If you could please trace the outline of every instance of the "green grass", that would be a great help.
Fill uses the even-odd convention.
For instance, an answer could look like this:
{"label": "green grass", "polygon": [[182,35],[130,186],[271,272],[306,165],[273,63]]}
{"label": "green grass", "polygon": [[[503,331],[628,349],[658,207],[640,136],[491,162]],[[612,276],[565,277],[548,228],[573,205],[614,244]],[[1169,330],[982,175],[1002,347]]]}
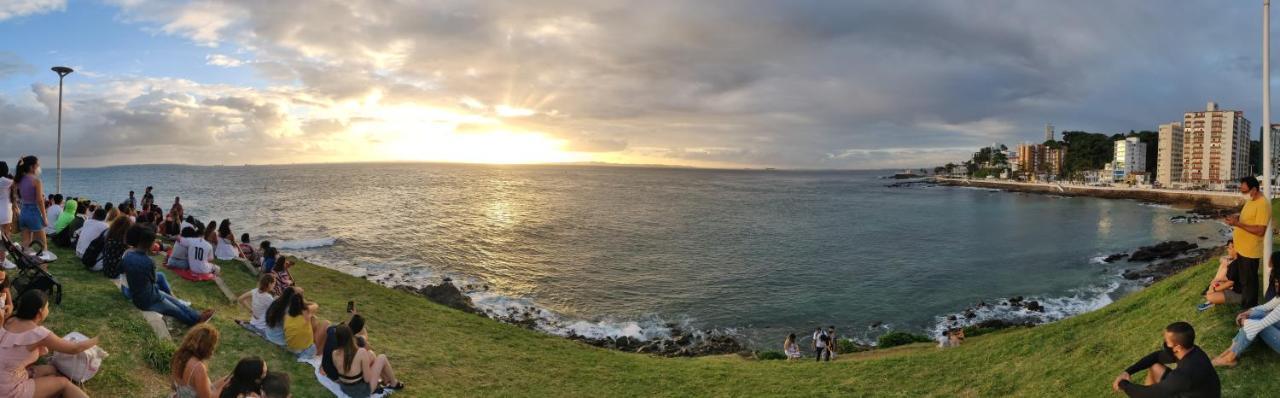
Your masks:
{"label": "green grass", "polygon": [[[320,303],[322,317],[341,321],[346,301],[353,298],[368,318],[373,348],[388,355],[409,388],[396,396],[833,396],[1109,396],[1111,379],[1133,361],[1159,347],[1160,330],[1170,322],[1189,320],[1198,330],[1198,343],[1212,356],[1227,348],[1236,330],[1232,323],[1235,311],[1219,307],[1199,314],[1193,309],[1217,265],[1215,259],[1182,272],[1096,311],[1039,327],[1007,330],[970,338],[963,347],[941,350],[928,343],[847,355],[832,363],[757,361],[734,355],[698,358],[659,358],[600,349],[445,308],[413,295],[389,289],[324,268],[300,262],[293,272],[298,284],[306,289],[308,298]],[[110,354],[100,375],[85,385],[93,396],[167,396],[167,377],[147,364],[147,356],[163,355],[169,347],[155,339],[140,316],[104,277],[84,271],[64,249],[50,269],[64,283],[67,293],[63,304],[54,308],[46,326],[61,334],[74,330],[102,338],[102,345]],[[227,375],[240,356],[257,355],[265,357],[271,369],[291,372],[297,397],[326,397],[307,365],[294,363],[288,354],[234,325],[230,319],[248,317],[237,307],[226,301],[211,283],[193,283],[171,276],[177,294],[201,307],[220,311],[214,323],[222,332],[222,344],[211,362],[213,376]],[[1265,396],[1280,388],[1280,356],[1260,344],[1249,350],[1238,368],[1220,371],[1225,396]],[[236,293],[251,289],[254,278],[238,264],[224,264],[224,279]]]}

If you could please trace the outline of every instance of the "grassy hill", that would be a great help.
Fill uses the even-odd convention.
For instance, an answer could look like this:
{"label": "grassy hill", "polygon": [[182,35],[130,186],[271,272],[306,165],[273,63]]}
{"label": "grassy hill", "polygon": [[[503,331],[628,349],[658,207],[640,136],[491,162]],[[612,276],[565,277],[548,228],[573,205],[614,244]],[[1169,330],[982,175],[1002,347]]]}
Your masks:
{"label": "grassy hill", "polygon": [[[369,323],[371,345],[389,357],[409,388],[395,396],[852,396],[1100,396],[1112,394],[1109,385],[1117,373],[1139,357],[1159,347],[1160,330],[1171,321],[1187,320],[1197,328],[1200,345],[1213,356],[1227,348],[1235,331],[1232,321],[1235,311],[1223,307],[1197,314],[1194,307],[1217,265],[1213,259],[1096,311],[1040,327],[1004,331],[972,338],[962,347],[946,350],[920,344],[845,356],[833,363],[758,361],[732,356],[672,359],[610,351],[504,324],[437,305],[422,298],[302,262],[293,270],[298,284],[306,289],[306,297],[320,303],[323,318],[343,320],[346,300],[356,300]],[[165,373],[173,343],[157,341],[139,314],[104,277],[85,271],[65,249],[50,268],[66,287],[64,303],[54,307],[46,326],[61,334],[72,331],[102,337],[102,346],[112,355],[103,363],[104,370],[85,386],[93,396],[167,396],[169,389]],[[213,322],[222,332],[222,342],[210,365],[213,376],[227,375],[240,356],[264,356],[271,369],[291,372],[297,397],[327,396],[306,365],[294,363],[289,355],[233,324],[232,318],[246,319],[247,313],[225,300],[211,283],[192,283],[169,275],[177,294],[200,308],[216,308],[219,313]],[[1238,368],[1220,371],[1226,396],[1263,396],[1280,388],[1280,357],[1260,343],[1248,352]],[[238,293],[253,287],[253,277],[238,264],[224,264],[225,281]]]}

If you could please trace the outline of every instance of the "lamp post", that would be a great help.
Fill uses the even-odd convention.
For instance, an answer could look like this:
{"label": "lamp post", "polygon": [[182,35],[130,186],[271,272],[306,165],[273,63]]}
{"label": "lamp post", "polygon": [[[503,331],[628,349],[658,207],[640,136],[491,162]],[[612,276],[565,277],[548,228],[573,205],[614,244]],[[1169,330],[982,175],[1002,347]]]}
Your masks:
{"label": "lamp post", "polygon": [[64,77],[73,72],[73,69],[63,66],[55,66],[50,69],[59,75],[59,91],[58,114],[57,147],[57,156],[56,165],[57,169],[56,188],[56,193],[61,194],[61,151],[62,105],[63,81]]}
{"label": "lamp post", "polygon": [[[1262,47],[1262,71],[1263,107],[1262,112],[1264,132],[1261,138],[1263,157],[1263,180],[1262,185],[1264,197],[1269,206],[1273,196],[1272,187],[1273,169],[1274,169],[1272,149],[1272,134],[1270,102],[1270,74],[1269,39],[1270,33],[1269,22],[1270,0],[1263,0]],[[1270,263],[1270,257],[1272,253],[1273,238],[1272,233],[1275,220],[1270,220],[1264,233],[1263,254],[1261,261],[1263,265],[1263,276],[1264,286],[1269,286],[1273,283],[1270,279],[1270,268],[1275,265]]]}

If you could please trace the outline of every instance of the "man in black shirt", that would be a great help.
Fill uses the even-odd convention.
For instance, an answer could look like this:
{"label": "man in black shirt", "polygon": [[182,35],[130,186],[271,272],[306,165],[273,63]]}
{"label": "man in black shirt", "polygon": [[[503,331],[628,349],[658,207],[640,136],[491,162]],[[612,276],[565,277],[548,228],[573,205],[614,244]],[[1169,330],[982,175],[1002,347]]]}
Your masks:
{"label": "man in black shirt", "polygon": [[[1217,398],[1221,396],[1220,381],[1207,354],[1194,344],[1195,332],[1192,326],[1185,322],[1175,322],[1164,329],[1164,349],[1156,351],[1146,356],[1120,374],[1113,383],[1113,390],[1122,391],[1130,397],[1164,397]],[[1130,382],[1131,374],[1148,369],[1145,386]],[[1171,368],[1166,365],[1176,363],[1175,367]]]}

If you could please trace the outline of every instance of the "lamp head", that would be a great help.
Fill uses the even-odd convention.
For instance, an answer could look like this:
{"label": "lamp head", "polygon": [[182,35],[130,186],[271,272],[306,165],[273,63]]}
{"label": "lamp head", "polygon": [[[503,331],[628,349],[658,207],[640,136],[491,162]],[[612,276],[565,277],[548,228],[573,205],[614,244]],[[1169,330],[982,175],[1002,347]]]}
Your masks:
{"label": "lamp head", "polygon": [[73,69],[63,66],[56,66],[50,69],[57,73],[60,77],[64,77],[69,74],[73,72]]}

